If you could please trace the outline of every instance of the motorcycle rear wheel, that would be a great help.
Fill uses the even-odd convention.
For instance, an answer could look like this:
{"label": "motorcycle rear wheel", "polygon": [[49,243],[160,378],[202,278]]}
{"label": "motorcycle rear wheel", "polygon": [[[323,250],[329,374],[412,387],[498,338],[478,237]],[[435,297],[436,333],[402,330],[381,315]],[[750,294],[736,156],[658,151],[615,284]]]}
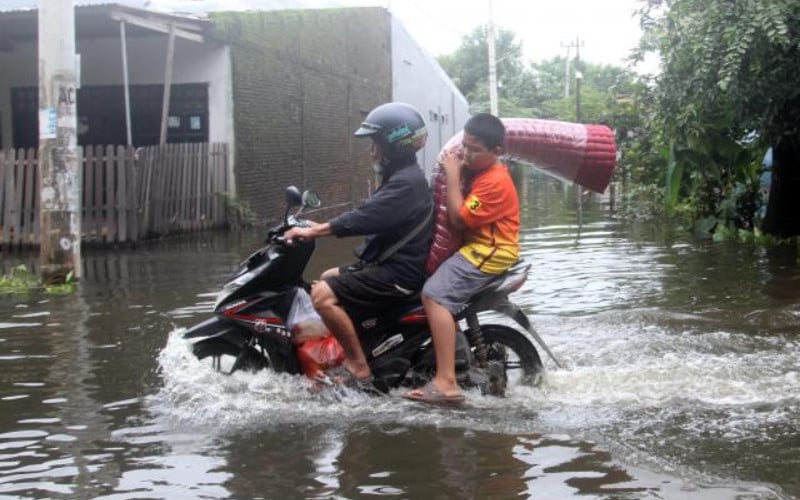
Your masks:
{"label": "motorcycle rear wheel", "polygon": [[221,373],[231,374],[239,370],[252,371],[256,371],[267,368],[269,364],[268,360],[257,350],[249,346],[245,346],[241,348],[223,339],[217,338],[211,338],[196,342],[192,347],[193,353],[200,361],[210,358],[212,368]]}
{"label": "motorcycle rear wheel", "polygon": [[487,362],[500,362],[505,369],[508,385],[535,385],[540,381],[543,370],[543,364],[536,348],[526,336],[515,329],[504,325],[482,325],[481,330],[487,349]]}

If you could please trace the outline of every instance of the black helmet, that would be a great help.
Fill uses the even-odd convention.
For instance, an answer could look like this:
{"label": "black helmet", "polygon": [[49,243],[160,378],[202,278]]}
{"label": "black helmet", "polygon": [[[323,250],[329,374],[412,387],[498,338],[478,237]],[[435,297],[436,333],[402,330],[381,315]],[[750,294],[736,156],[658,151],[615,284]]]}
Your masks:
{"label": "black helmet", "polygon": [[382,149],[385,157],[392,160],[412,155],[424,146],[427,136],[426,125],[420,113],[411,105],[393,102],[384,104],[377,107],[370,112],[362,123],[361,127],[354,132],[355,137],[372,137]]}

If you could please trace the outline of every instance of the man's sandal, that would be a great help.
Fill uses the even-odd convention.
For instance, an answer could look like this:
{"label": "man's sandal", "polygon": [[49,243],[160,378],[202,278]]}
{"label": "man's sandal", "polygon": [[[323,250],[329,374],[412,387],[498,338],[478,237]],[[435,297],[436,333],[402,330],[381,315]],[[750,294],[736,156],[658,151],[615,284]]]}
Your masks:
{"label": "man's sandal", "polygon": [[431,380],[425,385],[419,388],[410,391],[403,395],[403,397],[410,400],[432,404],[458,406],[464,403],[465,399],[463,395],[459,394],[453,395],[447,395],[440,390]]}

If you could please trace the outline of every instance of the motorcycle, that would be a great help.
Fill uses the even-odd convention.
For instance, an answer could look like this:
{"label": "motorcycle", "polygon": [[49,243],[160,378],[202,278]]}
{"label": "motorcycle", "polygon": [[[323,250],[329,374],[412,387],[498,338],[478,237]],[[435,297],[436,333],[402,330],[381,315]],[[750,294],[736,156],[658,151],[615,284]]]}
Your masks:
{"label": "motorcycle", "polygon": [[[286,210],[281,222],[267,232],[266,245],[248,256],[218,294],[213,310],[214,316],[188,329],[182,337],[191,341],[193,354],[200,360],[210,360],[213,369],[226,373],[242,370],[271,369],[292,374],[303,373],[292,331],[287,325],[287,318],[299,294],[306,294],[311,286],[301,277],[315,249],[315,240],[294,241],[290,246],[282,236],[290,227],[309,224],[300,217],[306,209],[320,207],[320,199],[311,191],[302,192],[293,185],[286,189]],[[543,365],[537,349],[525,333],[503,324],[481,324],[478,314],[487,311],[497,311],[511,318],[552,356],[550,351],[533,329],[525,313],[507,297],[521,287],[526,280],[531,265],[521,262],[499,276],[473,298],[467,308],[457,316],[457,374],[459,382],[465,388],[479,387],[485,394],[504,395],[511,375],[517,375],[516,383],[537,384],[543,372]],[[424,310],[418,295],[378,314],[368,311],[348,310],[374,377],[374,386],[385,393],[396,387],[416,387],[432,379],[436,368],[433,347]],[[289,214],[293,207],[299,207],[295,214]]]}

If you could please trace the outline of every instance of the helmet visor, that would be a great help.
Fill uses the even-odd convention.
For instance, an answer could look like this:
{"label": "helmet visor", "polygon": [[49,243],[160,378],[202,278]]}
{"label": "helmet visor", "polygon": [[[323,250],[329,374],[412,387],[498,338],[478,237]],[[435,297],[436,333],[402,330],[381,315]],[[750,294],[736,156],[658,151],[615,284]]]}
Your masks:
{"label": "helmet visor", "polygon": [[381,130],[381,127],[367,122],[363,122],[360,127],[353,133],[357,137],[362,137],[369,136],[375,134]]}

